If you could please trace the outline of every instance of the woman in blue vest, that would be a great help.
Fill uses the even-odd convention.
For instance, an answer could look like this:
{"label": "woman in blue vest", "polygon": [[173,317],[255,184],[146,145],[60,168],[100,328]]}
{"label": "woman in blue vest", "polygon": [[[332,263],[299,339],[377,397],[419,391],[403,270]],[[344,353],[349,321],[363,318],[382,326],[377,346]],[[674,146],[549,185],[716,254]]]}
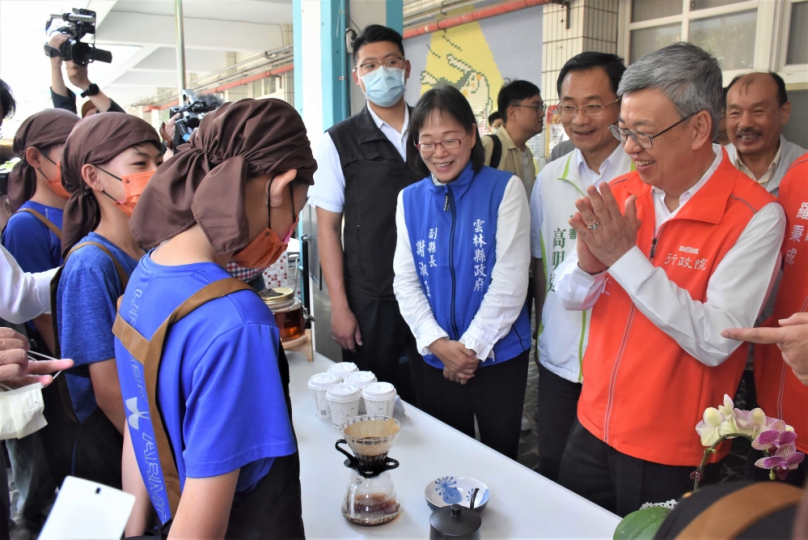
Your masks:
{"label": "woman in blue vest", "polygon": [[526,301],[529,260],[529,209],[519,177],[484,166],[484,154],[474,114],[466,98],[455,88],[446,86],[434,88],[423,95],[413,111],[409,127],[408,162],[425,179],[402,190],[398,197],[394,289],[402,314],[414,334],[423,360],[421,383],[424,400],[420,408],[473,438],[475,416],[483,443],[514,459],[517,455],[531,339]]}

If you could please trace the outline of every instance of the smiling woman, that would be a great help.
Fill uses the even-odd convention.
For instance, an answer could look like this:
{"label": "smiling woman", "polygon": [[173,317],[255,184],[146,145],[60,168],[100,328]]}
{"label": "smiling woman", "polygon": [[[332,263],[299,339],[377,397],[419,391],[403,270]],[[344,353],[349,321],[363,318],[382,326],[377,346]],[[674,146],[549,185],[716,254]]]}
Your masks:
{"label": "smiling woman", "polygon": [[424,357],[417,359],[419,408],[472,437],[476,418],[483,443],[514,459],[517,453],[531,339],[526,304],[529,257],[529,231],[527,202],[521,180],[510,173],[483,166],[485,156],[472,109],[465,97],[456,88],[442,85],[425,93],[414,109],[409,129],[409,161],[418,173],[427,177],[398,194],[394,289],[402,315],[415,336],[419,353]]}

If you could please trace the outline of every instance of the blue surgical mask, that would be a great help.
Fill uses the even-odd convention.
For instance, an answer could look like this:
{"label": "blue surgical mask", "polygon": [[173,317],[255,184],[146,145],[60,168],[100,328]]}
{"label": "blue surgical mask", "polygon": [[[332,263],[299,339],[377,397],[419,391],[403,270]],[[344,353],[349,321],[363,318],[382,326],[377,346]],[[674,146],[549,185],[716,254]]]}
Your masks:
{"label": "blue surgical mask", "polygon": [[365,95],[368,100],[381,107],[389,107],[397,103],[401,98],[405,91],[405,70],[396,68],[390,68],[383,66],[361,77],[365,87]]}

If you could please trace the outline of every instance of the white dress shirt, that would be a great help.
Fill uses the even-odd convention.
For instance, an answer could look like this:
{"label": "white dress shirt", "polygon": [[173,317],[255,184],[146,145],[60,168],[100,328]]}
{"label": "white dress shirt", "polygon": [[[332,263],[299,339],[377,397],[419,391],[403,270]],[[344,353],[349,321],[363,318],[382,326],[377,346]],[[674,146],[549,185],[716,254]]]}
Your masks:
{"label": "white dress shirt", "polygon": [[[316,158],[318,168],[314,175],[314,184],[310,190],[308,204],[335,213],[343,213],[345,201],[345,178],[337,150],[328,132],[326,132],[322,138],[318,147]],[[408,134],[409,108],[405,106],[405,115],[402,133],[398,131],[393,127],[385,122],[376,114],[371,106],[366,105],[375,124],[393,145],[406,162],[406,142]]]}
{"label": "white dress shirt", "polygon": [[[724,338],[719,333],[728,327],[752,327],[773,284],[780,261],[780,251],[786,220],[782,207],[775,202],[765,206],[753,216],[736,242],[716,268],[708,283],[707,302],[694,301],[688,292],[669,280],[663,268],[655,267],[638,247],[634,246],[606,271],[592,276],[579,268],[577,254],[566,259],[559,268],[557,292],[566,310],[584,310],[595,306],[608,278],[613,279],[624,289],[638,309],[659,328],[675,340],[689,354],[708,366],[717,366],[724,362],[740,344]],[[710,168],[694,187],[680,197],[680,210],[708,180],[724,158],[720,146],[714,145],[717,156]],[[664,204],[664,193],[654,190],[656,230],[679,211],[670,212]]]}
{"label": "white dress shirt", "polygon": [[[587,164],[580,150],[574,148],[573,162],[579,172],[579,176],[584,186],[588,187],[592,185],[598,188],[603,181],[610,181],[616,177],[614,172],[625,153],[622,145],[618,145],[601,165],[598,172],[593,171]],[[532,257],[542,259],[541,244],[541,230],[543,219],[542,180],[545,169],[537,176],[530,198],[531,230],[530,240]]]}
{"label": "white dress shirt", "polygon": [[[491,283],[478,310],[468,328],[458,340],[475,353],[482,362],[492,356],[492,349],[498,341],[507,335],[524,306],[528,282],[528,269],[530,261],[529,236],[529,212],[522,181],[515,174],[509,180],[497,213],[496,261],[493,267]],[[419,354],[431,354],[429,347],[435,340],[450,337],[437,323],[418,277],[405,219],[403,192],[399,194],[396,214],[397,240],[394,262],[394,288],[401,314],[415,336]]]}
{"label": "white dress shirt", "polygon": [[50,282],[58,269],[53,269],[45,272],[32,274],[23,272],[14,258],[4,247],[0,246],[0,310],[0,317],[12,323],[20,324],[35,318],[44,313],[50,313]]}

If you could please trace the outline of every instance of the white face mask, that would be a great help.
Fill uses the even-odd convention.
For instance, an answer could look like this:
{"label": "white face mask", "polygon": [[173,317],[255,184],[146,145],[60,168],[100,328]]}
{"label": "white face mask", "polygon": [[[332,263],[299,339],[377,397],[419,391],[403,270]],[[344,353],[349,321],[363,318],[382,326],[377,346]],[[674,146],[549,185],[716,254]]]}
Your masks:
{"label": "white face mask", "polygon": [[44,403],[41,390],[43,386],[40,382],[15,389],[0,390],[0,440],[13,439],[19,439],[37,431],[47,425],[44,415]]}

